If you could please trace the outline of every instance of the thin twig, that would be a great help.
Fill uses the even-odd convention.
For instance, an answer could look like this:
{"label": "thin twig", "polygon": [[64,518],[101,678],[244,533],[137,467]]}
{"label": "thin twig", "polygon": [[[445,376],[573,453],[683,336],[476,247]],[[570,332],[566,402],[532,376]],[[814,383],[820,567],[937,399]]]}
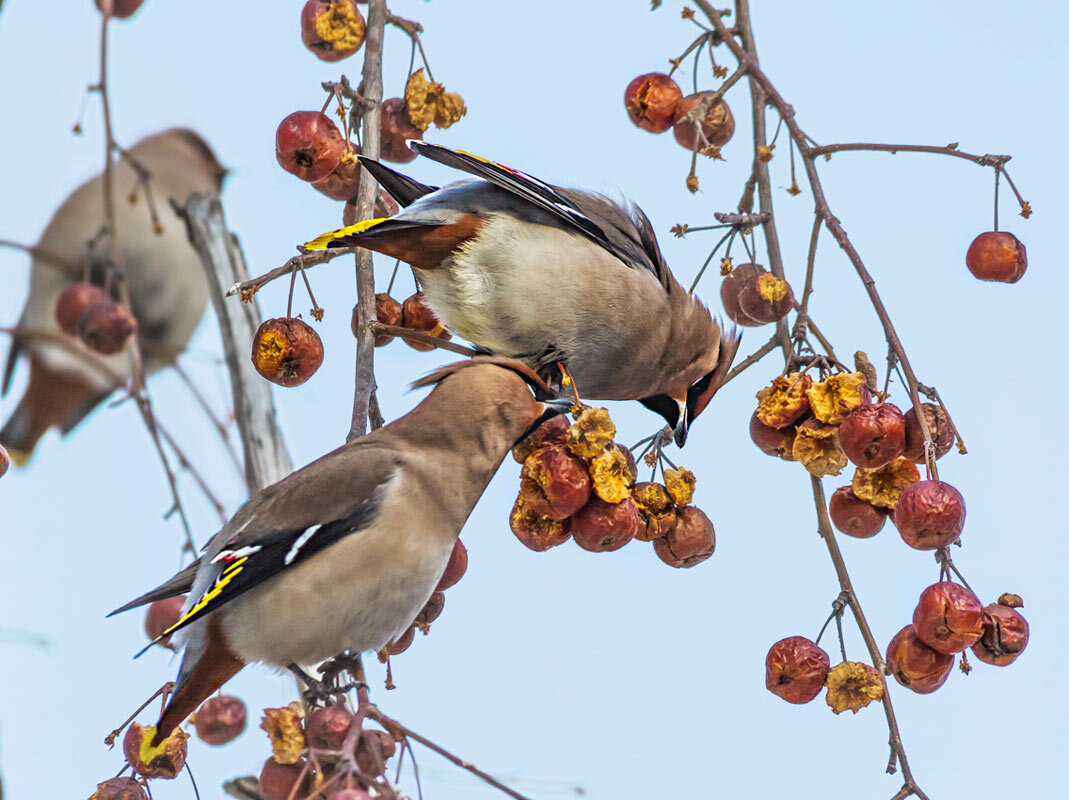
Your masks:
{"label": "thin twig", "polygon": [[230,435],[231,431],[216,414],[199,388],[182,366],[175,361],[172,367],[218,434],[232,462],[240,475],[243,471],[239,456],[234,448]]}
{"label": "thin twig", "polygon": [[299,261],[304,269],[331,261],[336,258],[354,253],[359,248],[351,247],[309,251],[303,251],[298,255],[291,258],[282,265],[256,277],[236,283],[224,292],[226,296],[240,295],[246,302],[263,286],[283,276],[288,276]]}
{"label": "thin twig", "polygon": [[513,790],[498,780],[479,769],[472,762],[464,760],[447,750],[413,731],[394,719],[385,715],[376,706],[371,706],[367,712],[367,716],[380,724],[396,738],[406,737],[417,741],[457,766],[467,771],[515,800],[529,800],[531,799]]}
{"label": "thin twig", "polygon": [[478,352],[471,348],[438,338],[424,332],[398,326],[387,325],[375,322],[372,327],[374,335],[389,335],[398,337],[406,340],[431,346],[468,357],[474,357]]}
{"label": "thin twig", "polygon": [[752,354],[735,365],[729,372],[721,385],[721,387],[746,369],[759,361],[779,345],[778,336],[774,334],[768,341]]}

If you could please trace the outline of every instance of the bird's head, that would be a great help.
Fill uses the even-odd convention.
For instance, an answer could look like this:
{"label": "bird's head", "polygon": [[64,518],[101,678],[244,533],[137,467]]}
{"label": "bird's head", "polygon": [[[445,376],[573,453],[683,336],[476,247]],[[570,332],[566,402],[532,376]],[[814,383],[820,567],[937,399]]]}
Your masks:
{"label": "bird's head", "polygon": [[483,409],[483,413],[502,425],[511,447],[523,440],[549,419],[569,411],[573,404],[571,399],[561,397],[527,365],[513,359],[493,356],[476,357],[444,366],[413,383],[413,388],[439,384],[440,389],[456,395],[456,400],[470,409]]}
{"label": "bird's head", "polygon": [[690,425],[705,408],[724,381],[734,358],[741,338],[734,327],[724,336],[718,320],[712,318],[707,309],[695,302],[693,313],[677,315],[681,324],[674,323],[662,365],[664,392],[639,399],[643,405],[662,416],[673,431],[673,437],[677,446],[682,447],[686,440]]}

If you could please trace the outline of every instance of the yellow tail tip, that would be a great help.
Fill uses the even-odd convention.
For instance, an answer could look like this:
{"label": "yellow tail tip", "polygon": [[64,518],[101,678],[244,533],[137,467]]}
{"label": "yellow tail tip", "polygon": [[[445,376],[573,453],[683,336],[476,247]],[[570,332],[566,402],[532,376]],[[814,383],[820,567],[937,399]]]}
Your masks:
{"label": "yellow tail tip", "polygon": [[[375,218],[365,220],[343,228],[327,232],[304,244],[302,249],[309,250],[325,250],[334,242],[343,238],[360,233],[387,220],[389,218]],[[340,246],[348,246],[349,243],[344,243]]]}
{"label": "yellow tail tip", "polygon": [[12,448],[5,448],[6,451],[12,464],[20,468],[27,466],[32,458],[33,452],[29,451],[20,450]]}

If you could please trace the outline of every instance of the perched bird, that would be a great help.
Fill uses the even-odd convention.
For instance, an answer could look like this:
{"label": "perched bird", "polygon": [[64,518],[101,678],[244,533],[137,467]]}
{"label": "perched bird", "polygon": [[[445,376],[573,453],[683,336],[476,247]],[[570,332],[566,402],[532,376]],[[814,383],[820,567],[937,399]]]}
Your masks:
{"label": "perched bird", "polygon": [[638,400],[665,418],[682,447],[690,423],[704,409],[725,378],[740,341],[734,330],[726,336],[703,304],[679,285],[665,263],[649,220],[636,204],[625,209],[604,195],[548,185],[528,175],[466,153],[419,141],[408,141],[411,149],[436,161],[475,175],[440,188],[424,185],[373,160],[360,157],[363,164],[404,209],[393,217],[366,221],[324,234],[306,245],[309,250],[357,245],[398,258],[412,266],[429,304],[445,325],[485,352],[522,359],[548,376],[557,362],[568,369],[580,394],[591,399]]}
{"label": "perched bird", "polygon": [[157,744],[196,707],[249,661],[288,667],[314,664],[345,651],[379,650],[406,630],[429,598],[444,571],[459,532],[508,451],[544,421],[570,408],[528,366],[507,359],[479,357],[440,368],[413,385],[436,387],[412,412],[326,455],[254,495],[207,545],[197,564],[113,613],[192,590],[182,618],[159,638],[184,629],[185,649],[176,689],[159,722],[153,744]]}
{"label": "perched bird", "polygon": [[[187,344],[205,310],[208,297],[207,283],[199,259],[187,240],[184,226],[167,202],[171,198],[183,203],[191,192],[218,194],[226,172],[203,137],[189,129],[174,128],[146,137],[129,149],[132,157],[150,172],[150,187],[163,223],[162,234],[154,231],[144,202],[134,205],[119,198],[116,204],[116,228],[147,373],[172,363]],[[20,354],[29,360],[29,379],[24,395],[0,433],[0,441],[20,463],[28,460],[40,438],[53,426],[67,434],[116,388],[116,378],[129,379],[132,367],[129,350],[103,358],[109,375],[69,350],[40,339],[16,336],[9,351],[2,381],[2,394],[8,393]],[[110,247],[90,249],[90,241],[97,237],[104,224],[102,177],[97,175],[77,188],[56,211],[41,237],[31,266],[29,293],[17,326],[62,334],[54,316],[55,302],[63,290],[83,279],[86,264],[91,282],[103,286]],[[124,159],[113,165],[114,185],[122,192],[136,186],[137,174]]]}

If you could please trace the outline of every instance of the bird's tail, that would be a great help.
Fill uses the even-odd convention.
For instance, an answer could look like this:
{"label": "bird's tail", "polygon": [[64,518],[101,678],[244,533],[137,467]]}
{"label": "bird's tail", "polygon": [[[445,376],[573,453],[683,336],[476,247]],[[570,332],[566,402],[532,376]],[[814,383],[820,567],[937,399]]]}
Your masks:
{"label": "bird's tail", "polygon": [[50,428],[57,427],[65,434],[71,430],[110,394],[77,375],[53,369],[37,357],[31,355],[29,381],[25,392],[16,408],[0,432],[0,442],[9,452],[14,463],[21,466],[28,462],[39,440]]}
{"label": "bird's tail", "polygon": [[206,699],[219,689],[244,666],[245,662],[230,649],[215,617],[206,620],[203,637],[197,641],[191,639],[187,642],[176,690],[170,699],[157,724],[150,747],[157,747]]}
{"label": "bird's tail", "polygon": [[483,220],[473,213],[459,213],[450,211],[417,219],[397,217],[370,219],[323,234],[303,245],[306,250],[321,250],[356,246],[379,252],[422,270],[431,270],[437,268],[466,241],[474,237],[483,224]]}

